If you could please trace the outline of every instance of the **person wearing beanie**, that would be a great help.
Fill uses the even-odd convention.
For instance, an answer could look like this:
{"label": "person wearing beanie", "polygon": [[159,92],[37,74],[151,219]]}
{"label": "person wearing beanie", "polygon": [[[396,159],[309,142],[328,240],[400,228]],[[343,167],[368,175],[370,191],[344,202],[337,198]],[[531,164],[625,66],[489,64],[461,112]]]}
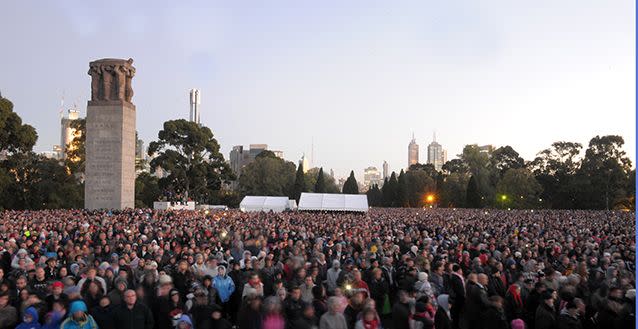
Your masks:
{"label": "person wearing beanie", "polygon": [[68,296],[63,292],[64,288],[64,284],[60,281],[56,281],[51,284],[51,294],[50,294],[45,298],[45,302],[46,302],[49,310],[53,308],[53,303],[56,301],[60,301],[64,303],[68,303]]}
{"label": "person wearing beanie", "polygon": [[511,321],[511,329],[526,329],[525,324],[525,322],[521,319],[515,319]]}

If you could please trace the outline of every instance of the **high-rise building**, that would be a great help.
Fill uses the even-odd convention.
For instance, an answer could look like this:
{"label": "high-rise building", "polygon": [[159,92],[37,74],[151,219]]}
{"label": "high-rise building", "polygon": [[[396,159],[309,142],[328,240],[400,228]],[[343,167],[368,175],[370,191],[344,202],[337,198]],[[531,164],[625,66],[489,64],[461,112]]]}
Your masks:
{"label": "high-rise building", "polygon": [[481,146],[478,147],[479,151],[479,152],[486,153],[492,153],[494,150],[494,146],[490,144]]}
{"label": "high-rise building", "polygon": [[200,118],[200,110],[201,98],[201,94],[199,89],[191,89],[190,92],[190,115],[189,120],[198,124],[201,125]]}
{"label": "high-rise building", "polygon": [[332,168],[330,170],[330,175],[334,180],[335,176],[334,178],[334,172]]}
{"label": "high-rise building", "polygon": [[383,165],[383,180],[389,178],[389,167],[387,161],[384,160]]}
{"label": "high-rise building", "polygon": [[310,168],[310,165],[307,157],[303,153],[301,160],[299,161],[299,165],[301,165],[303,170],[304,174],[307,173]]}
{"label": "high-rise building", "polygon": [[413,133],[412,138],[412,139],[408,147],[408,168],[412,165],[417,164],[419,161],[419,146],[416,142],[415,138]]}
{"label": "high-rise building", "polygon": [[428,146],[428,156],[427,163],[433,165],[437,171],[441,170],[443,165],[447,160],[447,153],[437,141],[436,143],[436,134],[434,134],[432,142]]}
{"label": "high-rise building", "polygon": [[[229,162],[231,169],[237,178],[238,179],[244,167],[253,161],[262,152],[269,149],[267,144],[250,144],[247,150],[241,145],[234,146],[231,151],[229,157]],[[284,155],[282,151],[272,151],[276,156],[282,159]],[[234,186],[236,187],[236,183]]]}
{"label": "high-rise building", "polygon": [[75,109],[69,109],[68,112],[67,117],[61,117],[61,133],[59,150],[60,153],[58,157],[60,159],[66,159],[66,154],[67,148],[72,146],[70,145],[74,138],[80,136],[76,136],[77,130],[71,127],[72,122],[79,119],[79,110]]}
{"label": "high-rise building", "polygon": [[364,179],[363,183],[364,187],[366,190],[370,188],[374,185],[378,185],[380,186],[382,181],[381,174],[376,167],[371,166],[369,167],[364,169]]}
{"label": "high-rise building", "polygon": [[143,140],[139,138],[137,132],[136,133],[135,158],[136,176],[143,172],[150,172],[150,165],[148,160],[147,162],[147,157],[145,145]]}

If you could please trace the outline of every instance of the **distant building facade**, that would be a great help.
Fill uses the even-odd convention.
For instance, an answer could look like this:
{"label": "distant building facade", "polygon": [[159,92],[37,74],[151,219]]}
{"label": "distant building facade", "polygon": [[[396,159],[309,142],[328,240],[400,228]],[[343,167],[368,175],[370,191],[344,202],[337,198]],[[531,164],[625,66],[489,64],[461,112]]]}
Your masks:
{"label": "distant building facade", "polygon": [[[237,180],[231,184],[231,187],[236,188],[237,186],[237,182],[240,176],[244,167],[254,161],[257,156],[262,152],[269,149],[267,144],[250,144],[248,149],[244,148],[242,145],[234,146],[231,151],[229,157],[229,161],[230,167],[237,179]],[[282,159],[284,155],[282,151],[272,151],[276,156]]]}
{"label": "distant building facade", "polygon": [[389,178],[389,167],[387,161],[384,160],[383,165],[383,180]]}
{"label": "distant building facade", "polygon": [[201,94],[200,90],[198,89],[191,89],[190,92],[190,98],[189,96],[190,104],[190,111],[189,120],[198,124],[201,125],[200,116]]}
{"label": "distant building facade", "polygon": [[408,146],[408,168],[413,165],[419,163],[419,145],[417,144],[413,133],[412,139]]}
{"label": "distant building facade", "polygon": [[80,119],[79,116],[80,112],[76,109],[69,109],[66,117],[61,117],[60,143],[59,148],[54,147],[54,150],[59,152],[58,159],[62,160],[66,158],[66,152],[71,143],[76,136],[77,130],[71,127],[71,123],[76,120]]}
{"label": "distant building facade", "polygon": [[374,185],[379,185],[380,187],[382,183],[382,179],[381,174],[377,168],[372,166],[369,167],[364,169],[364,177],[363,186],[365,190],[369,189],[370,188]]}
{"label": "distant building facade", "polygon": [[447,160],[447,152],[443,149],[442,145],[436,142],[436,135],[434,135],[433,141],[428,146],[428,154],[427,163],[433,165],[437,171],[441,170],[443,165]]}

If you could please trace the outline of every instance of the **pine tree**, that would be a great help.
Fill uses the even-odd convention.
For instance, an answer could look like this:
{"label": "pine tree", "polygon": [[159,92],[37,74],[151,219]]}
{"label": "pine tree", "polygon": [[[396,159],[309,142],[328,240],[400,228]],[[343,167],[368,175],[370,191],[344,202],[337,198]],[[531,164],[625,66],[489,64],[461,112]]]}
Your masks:
{"label": "pine tree", "polygon": [[466,195],[466,199],[467,207],[470,208],[481,208],[481,198],[478,190],[478,186],[475,178],[473,174],[469,180]]}
{"label": "pine tree", "polygon": [[396,206],[399,207],[409,207],[408,196],[408,189],[407,178],[402,168],[398,177],[397,199]]}
{"label": "pine tree", "polygon": [[359,194],[357,181],[356,181],[353,170],[352,172],[351,170],[350,176],[349,176],[344,184],[342,192],[344,194]]}
{"label": "pine tree", "polygon": [[392,171],[390,178],[384,186],[383,196],[384,200],[384,205],[387,207],[396,207],[397,202],[398,186],[398,182],[396,173]]}
{"label": "pine tree", "polygon": [[378,186],[378,185],[375,184],[368,190],[366,194],[368,199],[369,206],[375,207],[379,207],[383,205],[383,198],[382,193]]}
{"label": "pine tree", "polygon": [[314,192],[317,193],[325,193],[326,191],[326,187],[324,175],[323,170],[321,167],[318,173],[316,183],[314,187]]}
{"label": "pine tree", "polygon": [[306,187],[305,176],[303,171],[304,169],[302,164],[299,164],[296,174],[295,180],[292,191],[292,195],[289,196],[294,199],[298,202],[299,202],[300,196],[302,192],[306,192]]}

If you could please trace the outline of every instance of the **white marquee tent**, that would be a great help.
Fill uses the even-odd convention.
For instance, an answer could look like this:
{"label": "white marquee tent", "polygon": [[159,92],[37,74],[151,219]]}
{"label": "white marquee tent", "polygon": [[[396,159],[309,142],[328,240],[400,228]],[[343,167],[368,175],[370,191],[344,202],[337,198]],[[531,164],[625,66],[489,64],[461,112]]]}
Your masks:
{"label": "white marquee tent", "polygon": [[282,212],[290,209],[289,199],[285,197],[259,196],[247,196],[240,202],[240,210],[244,212],[259,211],[270,212],[268,211],[278,212]]}
{"label": "white marquee tent", "polygon": [[298,210],[309,210],[332,211],[342,211],[365,212],[369,210],[367,196],[364,194],[354,195],[356,194],[332,194],[310,193],[302,193],[299,201]]}

